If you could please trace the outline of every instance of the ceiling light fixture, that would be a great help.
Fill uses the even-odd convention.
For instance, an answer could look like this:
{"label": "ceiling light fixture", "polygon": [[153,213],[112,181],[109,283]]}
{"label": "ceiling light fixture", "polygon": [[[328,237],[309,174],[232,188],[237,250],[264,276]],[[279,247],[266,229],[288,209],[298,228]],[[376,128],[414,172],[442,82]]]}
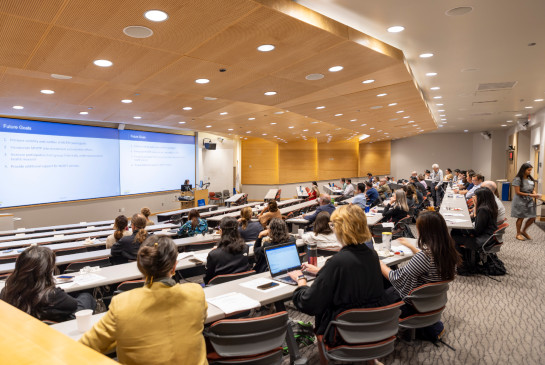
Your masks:
{"label": "ceiling light fixture", "polygon": [[147,38],[153,35],[153,31],[151,29],[144,26],[128,26],[123,29],[123,33],[128,36],[134,38],[140,39]]}
{"label": "ceiling light fixture", "polygon": [[235,129],[229,128],[228,131],[233,131]]}
{"label": "ceiling light fixture", "polygon": [[441,103],[437,103],[436,106],[443,106],[445,105]]}
{"label": "ceiling light fixture", "polygon": [[156,22],[160,22],[164,21],[168,19],[168,15],[167,13],[160,10],[150,10],[144,13],[144,15],[148,20]]}
{"label": "ceiling light fixture", "polygon": [[42,94],[48,94],[48,95],[56,93],[52,90],[45,89],[40,91]]}
{"label": "ceiling light fixture", "polygon": [[332,66],[334,67],[330,67],[328,70],[331,72],[337,72],[343,70],[343,66]]}
{"label": "ceiling light fixture", "polygon": [[261,52],[267,52],[271,51],[275,49],[275,46],[271,44],[264,44],[257,47],[257,50]]}
{"label": "ceiling light fixture", "polygon": [[442,99],[442,96],[435,96],[432,98],[437,99]]}
{"label": "ceiling light fixture", "polygon": [[211,128],[212,126],[211,125],[207,125],[206,128]]}
{"label": "ceiling light fixture", "polygon": [[375,82],[375,80],[371,79],[366,80],[362,81],[363,84],[369,84]]}
{"label": "ceiling light fixture", "polygon": [[78,113],[81,115],[88,115],[88,112],[84,111]]}
{"label": "ceiling light fixture", "polygon": [[534,107],[530,106],[526,106],[525,109],[531,109]]}
{"label": "ceiling light fixture", "polygon": [[314,74],[310,74],[306,76],[305,75],[305,79],[311,81],[319,80],[325,77],[323,76],[325,75],[318,73],[312,73]]}
{"label": "ceiling light fixture", "polygon": [[377,97],[382,97],[387,95],[387,93],[380,93],[382,94],[377,94]]}
{"label": "ceiling light fixture", "polygon": [[254,120],[257,118],[253,117],[249,117],[251,118],[248,118],[248,120]]}
{"label": "ceiling light fixture", "polygon": [[97,66],[102,67],[111,67],[113,64],[114,63],[108,60],[99,59],[92,62]]}
{"label": "ceiling light fixture", "polygon": [[463,131],[467,133],[469,131],[467,129]]}
{"label": "ceiling light fixture", "polygon": [[294,126],[290,126],[287,128],[292,129],[294,128]]}
{"label": "ceiling light fixture", "polygon": [[340,113],[338,113],[334,115],[336,117],[341,116],[344,114]]}
{"label": "ceiling light fixture", "polygon": [[507,125],[506,124],[502,124],[501,127],[506,127]]}
{"label": "ceiling light fixture", "polygon": [[535,99],[534,102],[541,102],[545,99]]}
{"label": "ceiling light fixture", "polygon": [[227,112],[221,112],[218,114],[222,115],[226,115],[229,113]]}
{"label": "ceiling light fixture", "polygon": [[423,53],[422,55],[421,53],[419,57],[422,58],[429,58],[434,56],[434,54],[432,53]]}
{"label": "ceiling light fixture", "polygon": [[219,99],[215,97],[210,97],[206,96],[202,99],[209,101],[213,101]]}
{"label": "ceiling light fixture", "polygon": [[179,124],[184,124],[187,122],[182,121],[180,122],[177,123]]}
{"label": "ceiling light fixture", "polygon": [[399,113],[397,114],[402,113],[405,111],[402,110],[400,110],[395,113]]}
{"label": "ceiling light fixture", "polygon": [[273,125],[276,125],[278,123],[275,122],[273,122],[269,124]]}
{"label": "ceiling light fixture", "polygon": [[441,88],[439,87],[431,87],[430,90],[438,90]]}
{"label": "ceiling light fixture", "polygon": [[268,91],[263,94],[267,96],[272,96],[277,94],[277,92],[275,91]]}
{"label": "ceiling light fixture", "polygon": [[431,76],[429,77],[434,76],[438,75],[437,74],[436,72],[430,72],[425,74],[427,75],[425,76]]}
{"label": "ceiling light fixture", "polygon": [[323,109],[326,107],[324,106],[320,106],[316,107],[316,109]]}
{"label": "ceiling light fixture", "polygon": [[388,104],[388,106],[394,106],[398,104],[399,103],[392,103]]}
{"label": "ceiling light fixture", "polygon": [[183,110],[189,111],[187,110],[192,110],[192,107],[183,107]]}
{"label": "ceiling light fixture", "polygon": [[358,120],[357,119],[351,119],[350,122],[354,122]]}
{"label": "ceiling light fixture", "polygon": [[198,78],[200,79],[196,79],[195,82],[199,84],[206,84],[210,82],[210,80],[205,78]]}
{"label": "ceiling light fixture", "polygon": [[120,101],[123,103],[128,104],[132,103],[132,100],[130,99],[124,99]]}
{"label": "ceiling light fixture", "polygon": [[72,79],[72,76],[57,74],[51,74],[51,77],[57,79],[67,80],[68,79]]}
{"label": "ceiling light fixture", "polygon": [[388,32],[393,33],[397,33],[402,32],[405,28],[402,26],[392,26],[387,29]]}

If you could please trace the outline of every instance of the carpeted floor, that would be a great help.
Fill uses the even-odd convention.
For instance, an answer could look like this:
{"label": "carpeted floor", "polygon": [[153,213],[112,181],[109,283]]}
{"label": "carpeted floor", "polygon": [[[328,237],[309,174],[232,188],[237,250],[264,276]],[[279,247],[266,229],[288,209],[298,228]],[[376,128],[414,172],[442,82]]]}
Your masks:
{"label": "carpeted floor", "polygon": [[[541,364],[545,364],[545,270],[545,232],[535,225],[529,231],[532,241],[519,241],[515,239],[515,219],[510,218],[510,202],[505,202],[507,212],[509,227],[504,237],[504,244],[501,251],[498,255],[508,270],[507,276],[497,277],[501,283],[484,276],[468,277],[457,277],[450,287],[448,304],[443,316],[446,332],[443,338],[445,342],[454,347],[456,352],[443,345],[438,347],[428,342],[416,341],[411,344],[397,342],[394,352],[389,356],[379,360],[386,364]],[[308,365],[320,364],[316,344],[302,349],[302,353],[308,358]],[[290,309],[290,317],[312,322],[312,318]],[[287,356],[282,364],[290,364]]]}

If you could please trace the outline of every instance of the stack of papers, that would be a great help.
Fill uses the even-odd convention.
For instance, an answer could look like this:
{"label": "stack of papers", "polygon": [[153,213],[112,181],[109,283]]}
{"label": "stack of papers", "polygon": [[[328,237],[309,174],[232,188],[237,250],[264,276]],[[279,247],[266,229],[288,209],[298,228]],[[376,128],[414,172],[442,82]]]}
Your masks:
{"label": "stack of papers", "polygon": [[446,216],[459,216],[463,217],[465,215],[461,213],[444,213],[441,215]]}
{"label": "stack of papers", "polygon": [[204,263],[206,263],[207,259],[207,253],[200,253],[192,252],[189,252],[185,253],[179,253],[177,259],[180,261],[186,259],[192,259],[190,258],[196,259]]}
{"label": "stack of papers", "polygon": [[465,219],[449,218],[450,219],[445,219],[445,221],[452,223],[456,223],[467,222],[470,220]]}
{"label": "stack of papers", "polygon": [[227,315],[238,312],[260,307],[261,303],[247,296],[240,293],[235,292],[231,292],[217,297],[211,298],[206,299],[208,303],[215,306]]}

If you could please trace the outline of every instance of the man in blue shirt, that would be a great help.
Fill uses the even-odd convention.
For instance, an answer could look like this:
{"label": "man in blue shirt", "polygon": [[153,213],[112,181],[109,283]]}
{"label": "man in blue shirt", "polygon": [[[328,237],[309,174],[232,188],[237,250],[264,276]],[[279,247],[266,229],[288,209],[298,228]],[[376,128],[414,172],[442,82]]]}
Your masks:
{"label": "man in blue shirt", "polygon": [[372,207],[378,204],[379,195],[378,192],[373,186],[370,182],[366,182],[367,189],[366,192],[368,203],[371,207]]}
{"label": "man in blue shirt", "polygon": [[357,186],[357,195],[355,195],[353,201],[352,199],[352,204],[360,206],[363,209],[365,209],[366,201],[365,186],[366,185],[362,183],[358,183]]}
{"label": "man in blue shirt", "polygon": [[329,195],[327,194],[321,194],[318,200],[319,200],[319,206],[313,213],[309,214],[303,216],[303,218],[309,221],[309,223],[313,223],[319,213],[323,211],[326,211],[331,215],[335,209],[335,205],[331,204],[331,199]]}

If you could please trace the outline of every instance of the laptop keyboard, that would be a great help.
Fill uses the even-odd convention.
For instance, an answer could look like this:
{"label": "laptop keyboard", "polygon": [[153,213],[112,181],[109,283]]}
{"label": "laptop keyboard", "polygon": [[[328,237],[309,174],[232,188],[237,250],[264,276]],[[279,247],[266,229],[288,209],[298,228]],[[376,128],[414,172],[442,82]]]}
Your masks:
{"label": "laptop keyboard", "polygon": [[288,275],[284,275],[286,276],[277,277],[277,279],[287,283],[294,284],[298,284]]}

